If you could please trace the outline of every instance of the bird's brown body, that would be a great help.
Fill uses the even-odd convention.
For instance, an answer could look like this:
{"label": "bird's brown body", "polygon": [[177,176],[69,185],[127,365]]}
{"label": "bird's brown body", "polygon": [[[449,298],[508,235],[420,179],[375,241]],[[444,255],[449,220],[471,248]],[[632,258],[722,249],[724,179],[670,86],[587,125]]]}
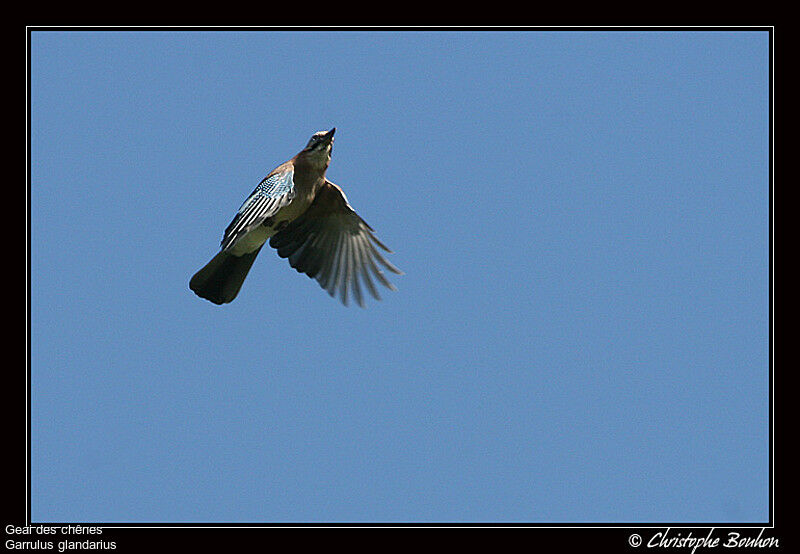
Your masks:
{"label": "bird's brown body", "polygon": [[282,229],[289,223],[304,213],[312,203],[318,191],[325,183],[325,173],[330,161],[330,156],[327,157],[327,162],[322,166],[316,164],[304,157],[298,160],[299,154],[290,160],[279,166],[268,175],[266,179],[275,174],[285,172],[290,169],[294,168],[294,199],[259,226],[237,241],[229,251],[233,254],[239,256],[250,253],[260,248],[269,238]]}

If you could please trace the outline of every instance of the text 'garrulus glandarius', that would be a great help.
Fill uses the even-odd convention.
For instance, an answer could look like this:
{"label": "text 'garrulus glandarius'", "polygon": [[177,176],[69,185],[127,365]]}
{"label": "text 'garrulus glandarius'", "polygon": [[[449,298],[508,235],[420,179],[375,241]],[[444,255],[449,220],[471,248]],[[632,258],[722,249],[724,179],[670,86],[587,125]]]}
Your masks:
{"label": "text 'garrulus glandarius'", "polygon": [[364,303],[359,277],[375,299],[381,300],[371,275],[390,290],[397,290],[384,276],[379,264],[396,274],[403,273],[384,258],[378,248],[391,252],[374,234],[372,229],[350,206],[342,190],[326,179],[325,174],[330,162],[335,129],[315,133],[301,152],[276,168],[261,182],[244,202],[224,233],[220,252],[190,279],[190,290],[216,304],[229,303],[236,297],[251,266],[266,241],[298,271],[315,279],[332,296],[339,294],[342,302],[347,306],[349,290],[360,306]]}

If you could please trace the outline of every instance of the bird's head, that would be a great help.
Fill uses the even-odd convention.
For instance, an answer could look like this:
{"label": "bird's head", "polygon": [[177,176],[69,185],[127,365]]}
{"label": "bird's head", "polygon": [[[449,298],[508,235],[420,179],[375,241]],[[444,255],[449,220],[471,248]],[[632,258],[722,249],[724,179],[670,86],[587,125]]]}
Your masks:
{"label": "bird's head", "polygon": [[326,165],[330,162],[333,142],[336,129],[335,127],[327,131],[318,131],[311,137],[306,146],[301,153],[305,157],[319,165]]}

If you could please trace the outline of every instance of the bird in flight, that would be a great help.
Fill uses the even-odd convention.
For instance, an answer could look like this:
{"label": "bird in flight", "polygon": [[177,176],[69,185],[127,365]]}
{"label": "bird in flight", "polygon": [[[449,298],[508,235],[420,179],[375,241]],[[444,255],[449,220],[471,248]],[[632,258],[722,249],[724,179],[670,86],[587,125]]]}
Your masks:
{"label": "bird in flight", "polygon": [[374,298],[381,299],[372,277],[391,290],[397,290],[384,275],[381,266],[398,275],[403,273],[381,255],[380,249],[391,252],[375,235],[373,229],[352,209],[341,188],[326,179],[325,174],[330,162],[335,129],[315,133],[300,153],[270,172],[243,203],[222,236],[220,252],[191,278],[189,287],[199,296],[217,304],[229,303],[236,297],[256,257],[267,240],[281,258],[288,258],[290,266],[314,279],[333,297],[338,296],[344,305],[348,305],[348,296],[352,295],[360,306],[364,307],[364,296],[359,279]]}

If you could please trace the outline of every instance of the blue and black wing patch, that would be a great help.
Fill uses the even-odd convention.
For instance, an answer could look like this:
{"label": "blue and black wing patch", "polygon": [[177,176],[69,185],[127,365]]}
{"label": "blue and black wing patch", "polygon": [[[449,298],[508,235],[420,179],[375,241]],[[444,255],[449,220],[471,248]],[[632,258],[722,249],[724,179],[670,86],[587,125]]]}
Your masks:
{"label": "blue and black wing patch", "polygon": [[233,220],[225,230],[221,244],[223,250],[230,248],[238,239],[263,223],[265,219],[275,214],[284,206],[290,203],[295,195],[293,179],[293,169],[272,174],[263,180],[243,203]]}
{"label": "blue and black wing patch", "polygon": [[396,274],[403,273],[383,257],[379,249],[391,252],[375,235],[373,230],[351,207],[341,189],[327,180],[317,193],[313,202],[303,215],[290,222],[285,228],[271,237],[269,245],[276,249],[279,256],[288,259],[292,267],[314,279],[332,296],[338,295],[346,306],[350,292],[360,306],[365,305],[359,278],[375,299],[381,300],[372,277],[391,290],[397,290],[384,275],[381,266]]}

